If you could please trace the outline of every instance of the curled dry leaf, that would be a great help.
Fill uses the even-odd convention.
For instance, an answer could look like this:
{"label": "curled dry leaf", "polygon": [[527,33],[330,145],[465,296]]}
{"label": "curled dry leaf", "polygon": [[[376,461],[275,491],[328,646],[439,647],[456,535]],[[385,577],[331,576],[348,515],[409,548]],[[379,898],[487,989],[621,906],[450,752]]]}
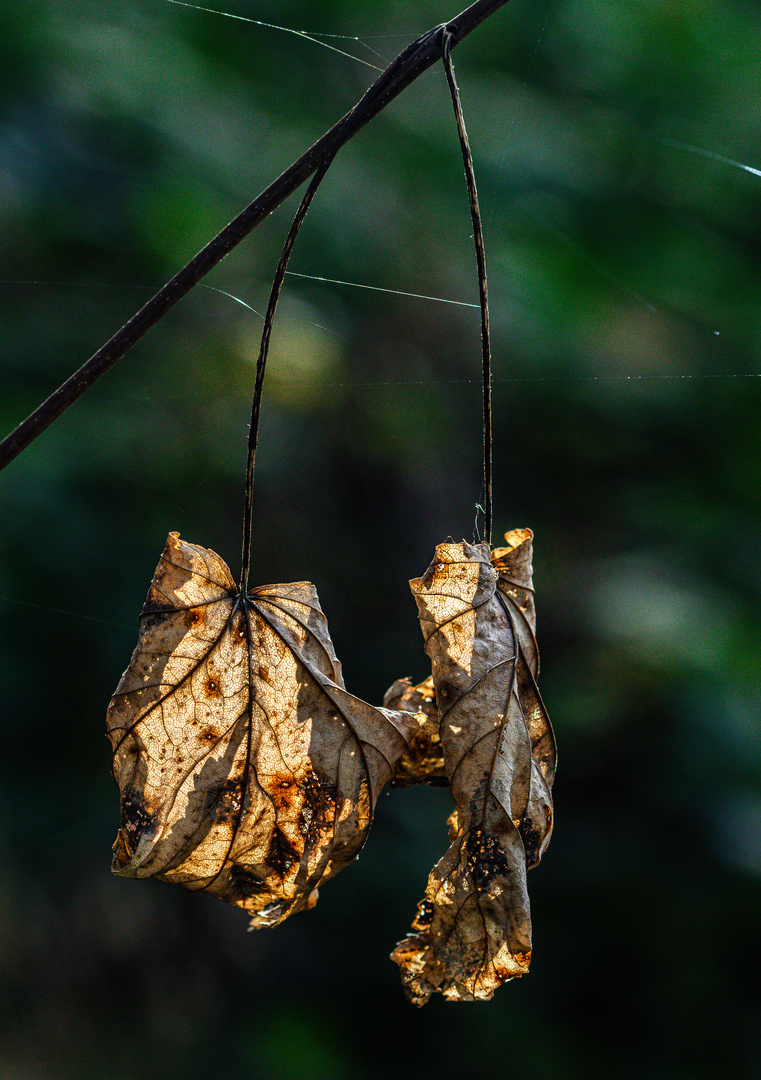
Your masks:
{"label": "curled dry leaf", "polygon": [[113,752],[113,772],[121,793],[122,822],[114,849],[114,873],[129,877],[152,877],[208,892],[249,911],[254,926],[271,926],[316,901],[316,886],[351,862],[365,841],[378,792],[391,775],[417,726],[410,714],[379,710],[347,693],[314,587],[306,582],[260,587],[241,598],[224,561],[211,550],[184,542],[172,532],[162,555],[142,614],[137,648],[110,704],[107,721]]}
{"label": "curled dry leaf", "polygon": [[442,544],[424,577],[410,582],[432,666],[446,774],[451,784],[456,809],[450,819],[450,849],[432,871],[410,935],[398,945],[392,957],[400,966],[406,994],[420,1006],[436,991],[449,1000],[488,1000],[500,983],[527,972],[531,953],[531,922],[526,882],[527,858],[536,863],[547,842],[551,825],[550,787],[554,768],[554,742],[535,684],[538,656],[533,635],[530,532],[519,530],[507,536],[508,548],[495,554],[495,566],[491,566],[489,545]]}
{"label": "curled dry leaf", "polygon": [[404,787],[421,783],[444,785],[448,784],[439,732],[439,719],[432,676],[415,687],[409,678],[397,680],[384,695],[383,706],[391,710],[408,712],[414,715],[417,728],[395,770],[391,783],[391,787]]}
{"label": "curled dry leaf", "polygon": [[526,809],[518,823],[525,849],[529,869],[538,863],[549,841],[552,829],[553,809],[551,791],[554,780],[557,754],[553,730],[536,684],[539,668],[539,655],[535,636],[536,620],[532,582],[532,532],[528,529],[516,529],[505,534],[506,546],[492,551],[491,562],[498,575],[497,587],[507,606],[507,612],[516,644],[516,692],[529,733],[532,754],[530,791]]}

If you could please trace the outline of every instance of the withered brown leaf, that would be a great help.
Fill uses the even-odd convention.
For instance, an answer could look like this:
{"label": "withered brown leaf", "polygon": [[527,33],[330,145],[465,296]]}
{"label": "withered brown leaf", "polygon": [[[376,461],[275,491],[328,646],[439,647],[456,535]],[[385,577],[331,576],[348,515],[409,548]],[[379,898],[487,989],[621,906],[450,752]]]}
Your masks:
{"label": "withered brown leaf", "polygon": [[508,548],[496,553],[493,568],[488,545],[441,544],[426,575],[409,583],[417,601],[426,650],[431,659],[445,765],[456,807],[450,821],[450,848],[432,871],[410,935],[397,946],[392,958],[399,964],[407,997],[422,1006],[435,991],[449,1000],[488,1000],[500,983],[527,972],[531,953],[531,921],[526,881],[527,861],[536,862],[547,843],[551,826],[550,786],[554,769],[554,741],[535,683],[538,658],[533,633],[530,532],[519,530],[507,535]]}
{"label": "withered brown leaf", "polygon": [[383,702],[385,708],[412,713],[418,727],[410,741],[409,746],[398,763],[391,781],[391,787],[404,787],[421,783],[448,785],[439,731],[439,719],[433,680],[430,676],[422,683],[414,687],[409,678],[399,679],[387,690]]}
{"label": "withered brown leaf", "polygon": [[306,582],[255,588],[242,599],[224,561],[213,551],[182,541],[177,533],[170,533],[141,616],[138,645],[109,706],[107,724],[113,751],[113,772],[121,793],[122,824],[114,848],[114,873],[129,877],[152,877],[211,893],[250,912],[253,926],[273,926],[316,900],[316,886],[351,862],[364,843],[379,790],[390,777],[416,726],[410,714],[378,709],[347,693],[314,587]]}
{"label": "withered brown leaf", "polygon": [[516,529],[505,534],[506,546],[492,551],[491,563],[498,574],[498,591],[507,603],[507,612],[516,642],[516,691],[529,733],[532,755],[532,774],[527,808],[517,823],[525,848],[529,869],[538,863],[549,841],[552,830],[553,810],[551,791],[554,780],[557,754],[553,730],[536,683],[539,671],[539,654],[535,636],[536,620],[532,579],[532,532],[528,529]]}

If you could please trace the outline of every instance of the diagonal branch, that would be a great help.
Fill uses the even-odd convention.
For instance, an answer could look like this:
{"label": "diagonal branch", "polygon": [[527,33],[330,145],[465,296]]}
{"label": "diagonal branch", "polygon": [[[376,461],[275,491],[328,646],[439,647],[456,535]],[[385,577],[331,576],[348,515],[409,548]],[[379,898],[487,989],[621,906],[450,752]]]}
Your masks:
{"label": "diagonal branch", "polygon": [[498,9],[506,4],[508,0],[477,0],[452,20],[427,32],[403,50],[371,86],[357,104],[203,248],[129,320],[126,324],[24,421],[0,443],[0,470],[8,464],[71,405],[142,337],[188,292],[266,217],[311,176],[328,153],[334,153],[425,71],[440,60],[442,52],[442,34],[446,30],[454,47]]}

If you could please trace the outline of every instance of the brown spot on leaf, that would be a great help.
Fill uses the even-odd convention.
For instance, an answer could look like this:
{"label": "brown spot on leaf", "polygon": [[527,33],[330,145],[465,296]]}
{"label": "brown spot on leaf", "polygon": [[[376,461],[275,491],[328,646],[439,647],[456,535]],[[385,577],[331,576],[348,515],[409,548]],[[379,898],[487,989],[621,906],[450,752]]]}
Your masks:
{"label": "brown spot on leaf", "polygon": [[219,824],[226,824],[237,821],[240,817],[243,800],[243,781],[238,777],[228,779],[207,791],[203,811],[203,817]]}
{"label": "brown spot on leaf", "polygon": [[141,838],[144,834],[152,832],[155,826],[155,816],[146,805],[139,793],[132,789],[125,796],[122,800],[121,813],[121,829],[119,835],[121,839],[121,845],[120,850],[126,851],[130,859],[134,854]]}
{"label": "brown spot on leaf", "polygon": [[266,882],[249,870],[235,863],[231,868],[229,882],[230,895],[233,902],[240,903],[267,890]]}
{"label": "brown spot on leaf", "polygon": [[276,827],[273,832],[266,858],[267,865],[279,875],[283,877],[293,863],[299,859],[300,855],[280,829]]}
{"label": "brown spot on leaf", "polygon": [[286,812],[291,810],[293,804],[299,793],[299,789],[291,775],[285,775],[273,778],[268,784],[273,800],[276,805],[278,813]]}
{"label": "brown spot on leaf", "polygon": [[322,779],[311,770],[299,783],[298,790],[303,797],[298,820],[298,829],[302,836],[307,837],[311,829],[315,829],[318,835],[323,827],[330,824],[335,818],[336,808],[336,786]]}
{"label": "brown spot on leaf", "polygon": [[505,879],[511,874],[511,868],[502,847],[496,838],[492,835],[473,830],[468,837],[467,846],[469,867],[474,874],[476,887],[480,891],[485,891],[494,879]]}
{"label": "brown spot on leaf", "polygon": [[234,613],[230,622],[230,632],[233,642],[238,646],[241,642],[245,642],[248,636],[248,626],[246,616],[243,610],[237,609]]}
{"label": "brown spot on leaf", "polygon": [[412,925],[413,930],[420,932],[427,931],[430,927],[433,918],[434,910],[432,903],[427,897],[419,902],[417,913]]}
{"label": "brown spot on leaf", "polygon": [[125,841],[123,832],[120,828],[112,848],[114,854],[113,865],[117,868],[122,868],[127,865],[130,861],[132,854],[129,850]]}
{"label": "brown spot on leaf", "polygon": [[442,680],[436,684],[436,700],[439,708],[442,714],[448,710],[461,696],[461,692],[454,686],[445,680]]}
{"label": "brown spot on leaf", "polygon": [[304,795],[305,801],[310,807],[313,814],[324,819],[334,813],[336,800],[336,785],[320,778],[316,773],[312,771],[306,775],[299,785],[299,789]]}

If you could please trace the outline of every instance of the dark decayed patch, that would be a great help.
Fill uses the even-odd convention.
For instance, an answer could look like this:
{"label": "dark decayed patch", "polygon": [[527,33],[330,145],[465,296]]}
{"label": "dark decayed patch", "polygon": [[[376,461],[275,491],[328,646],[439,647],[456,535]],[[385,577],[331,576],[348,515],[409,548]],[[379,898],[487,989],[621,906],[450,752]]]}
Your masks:
{"label": "dark decayed patch", "polygon": [[124,846],[131,857],[134,854],[141,838],[146,833],[152,832],[155,825],[154,815],[147,809],[139,794],[132,788],[123,796],[121,808],[121,834]]}
{"label": "dark decayed patch", "polygon": [[299,861],[300,855],[280,829],[276,827],[273,832],[268,852],[265,860],[267,865],[280,876],[284,876],[295,861]]}
{"label": "dark decayed patch", "polygon": [[236,864],[231,867],[229,880],[230,894],[234,901],[245,900],[264,891],[268,888],[267,884],[258,876],[242,866]]}

